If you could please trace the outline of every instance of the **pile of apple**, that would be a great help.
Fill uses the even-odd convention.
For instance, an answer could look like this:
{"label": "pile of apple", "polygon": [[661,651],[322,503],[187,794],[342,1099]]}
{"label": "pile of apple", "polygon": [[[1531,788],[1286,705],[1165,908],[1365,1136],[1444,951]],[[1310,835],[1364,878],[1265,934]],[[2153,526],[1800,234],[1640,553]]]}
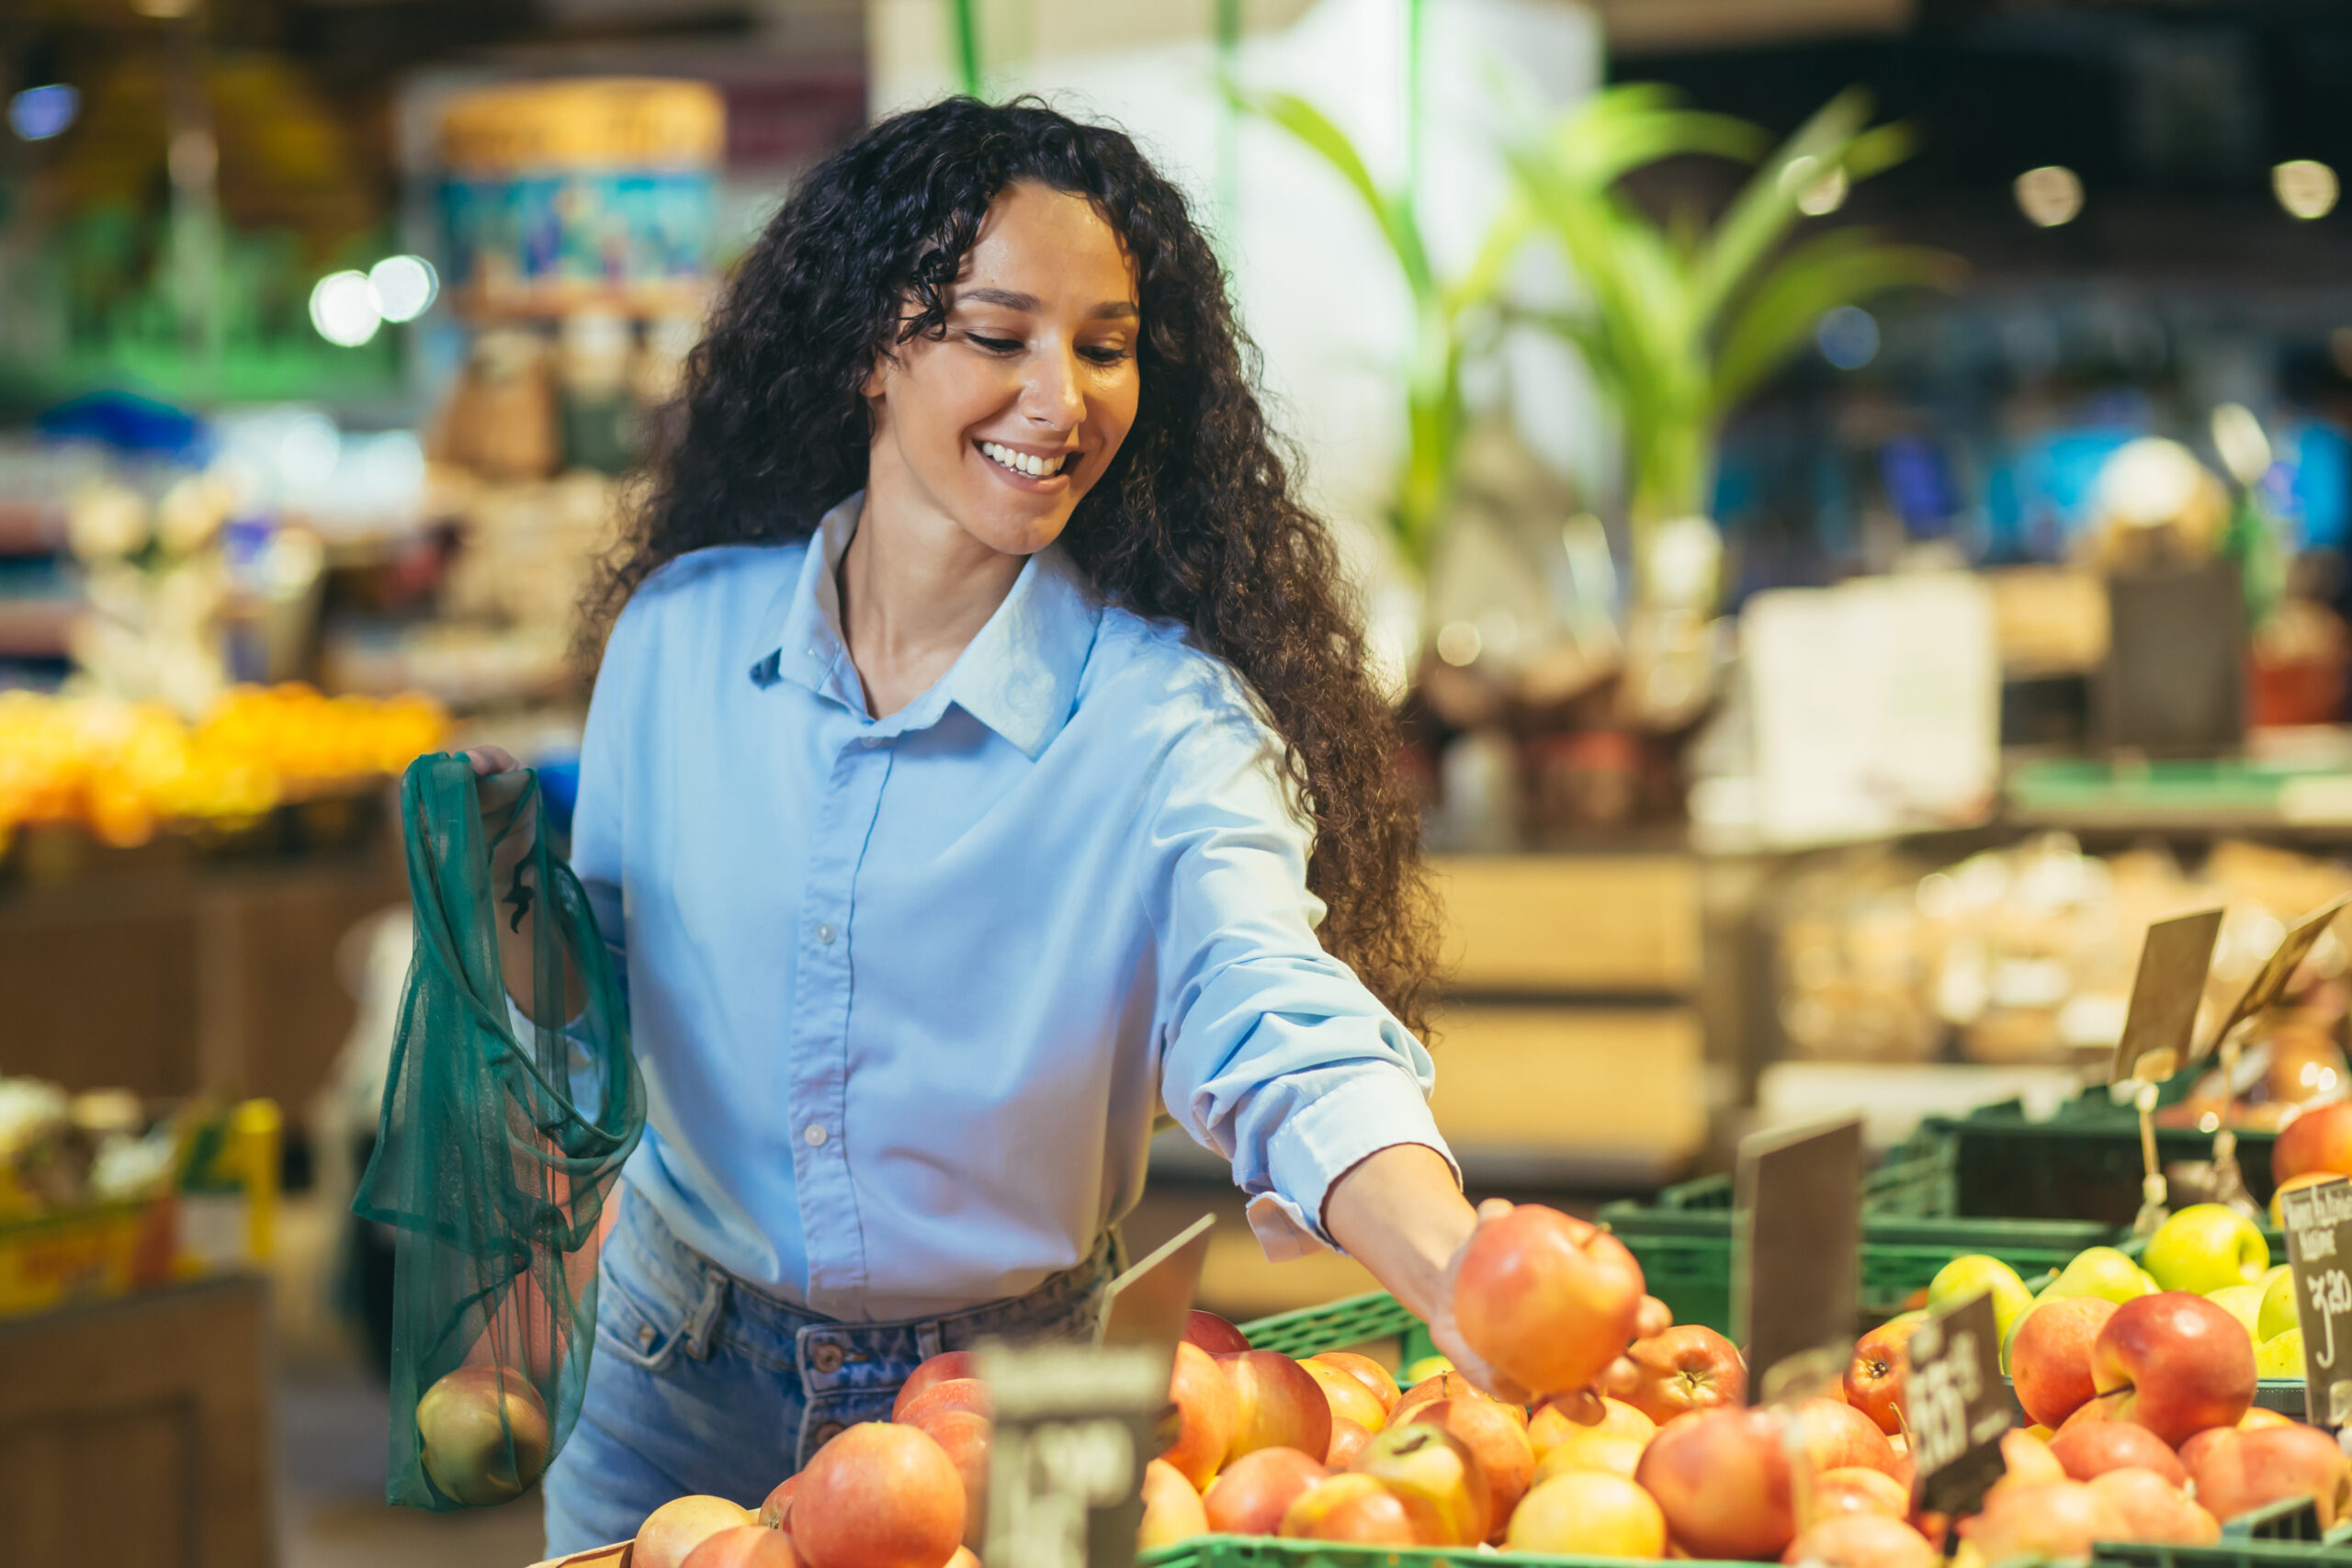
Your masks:
{"label": "pile of apple", "polygon": [[[1925,1312],[1900,1317],[1861,1340],[1841,1382],[1784,1408],[1747,1408],[1747,1369],[1736,1346],[1703,1325],[1675,1325],[1621,1242],[1585,1222],[1530,1204],[1486,1224],[1464,1255],[1451,1303],[1462,1341],[1501,1377],[1542,1395],[1525,1405],[1491,1398],[1435,1357],[1398,1382],[1375,1360],[1340,1350],[1298,1359],[1251,1347],[1229,1322],[1196,1312],[1173,1363],[1168,1446],[1146,1469],[1139,1547],[1157,1548],[1213,1532],[1379,1546],[1480,1547],[1563,1555],[1817,1562],[1836,1568],[1936,1568],[1951,1544],[1964,1564],[2022,1555],[2080,1556],[2096,1541],[2211,1542],[2223,1517],[2286,1497],[2312,1494],[2328,1524],[2352,1512],[2352,1464],[2326,1434],[2250,1406],[2256,1382],[2255,1337],[2230,1304],[2176,1285],[2228,1264],[2234,1289],[2261,1285],[2268,1257],[2194,1208],[2151,1240],[2146,1269],[2113,1248],[2085,1252],[2037,1296],[1996,1258],[1955,1258],[1929,1290],[1931,1310],[1990,1291],[2019,1400],[2036,1425],[2004,1440],[2007,1471],[1977,1514],[1956,1521],[1916,1511],[1902,1404],[1907,1338]],[[984,1515],[991,1403],[967,1352],[926,1360],[899,1396],[892,1421],[849,1427],[754,1512],[719,1497],[682,1497],[650,1515],[635,1544],[632,1568],[978,1568],[974,1551]]]}

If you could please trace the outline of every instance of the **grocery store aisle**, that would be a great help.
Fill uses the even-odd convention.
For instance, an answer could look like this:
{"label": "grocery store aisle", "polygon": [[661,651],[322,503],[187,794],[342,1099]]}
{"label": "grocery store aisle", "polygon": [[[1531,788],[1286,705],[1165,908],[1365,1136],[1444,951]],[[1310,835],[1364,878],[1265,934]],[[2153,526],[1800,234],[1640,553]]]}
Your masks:
{"label": "grocery store aisle", "polygon": [[503,1508],[442,1516],[388,1506],[383,1497],[388,1401],[384,1391],[360,1367],[312,1364],[281,1372],[274,1402],[278,1463],[277,1506],[281,1568],[522,1568],[538,1559],[542,1543],[540,1508],[536,1492]]}

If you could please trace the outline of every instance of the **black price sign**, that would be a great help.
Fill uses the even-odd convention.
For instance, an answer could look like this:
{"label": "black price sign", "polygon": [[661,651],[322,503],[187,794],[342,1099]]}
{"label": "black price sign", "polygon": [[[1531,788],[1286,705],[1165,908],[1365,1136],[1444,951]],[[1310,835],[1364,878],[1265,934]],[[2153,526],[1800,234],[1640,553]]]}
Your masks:
{"label": "black price sign", "polygon": [[2352,1423],[2352,1181],[2338,1179],[2288,1190],[2279,1200],[2304,1350],[2307,1419],[2313,1425],[2334,1427]]}
{"label": "black price sign", "polygon": [[1766,1397],[1773,1369],[1783,1361],[1834,1348],[1841,1367],[1853,1342],[1858,1292],[1860,1188],[1862,1160],[1862,1124],[1859,1118],[1844,1118],[1752,1134],[1740,1143],[1735,1185],[1734,1321],[1750,1369],[1752,1397]]}
{"label": "black price sign", "polygon": [[1125,1568],[1133,1562],[1142,1514],[1141,1485],[1145,1467],[1160,1447],[1157,1429],[1167,1402],[1173,1350],[1164,1346],[1093,1347],[1047,1344],[1025,1348],[985,1348],[979,1364],[995,1404],[984,1560],[1030,1568]]}
{"label": "black price sign", "polygon": [[1911,1364],[1904,1383],[1905,1415],[1911,1434],[1910,1451],[1916,1467],[1915,1503],[1921,1509],[1954,1515],[1973,1512],[1981,1505],[1985,1489],[2004,1472],[1999,1440],[2014,1423],[2013,1410],[1999,1373],[1999,1335],[1991,1296],[1986,1292],[1920,1325],[1906,1345]]}

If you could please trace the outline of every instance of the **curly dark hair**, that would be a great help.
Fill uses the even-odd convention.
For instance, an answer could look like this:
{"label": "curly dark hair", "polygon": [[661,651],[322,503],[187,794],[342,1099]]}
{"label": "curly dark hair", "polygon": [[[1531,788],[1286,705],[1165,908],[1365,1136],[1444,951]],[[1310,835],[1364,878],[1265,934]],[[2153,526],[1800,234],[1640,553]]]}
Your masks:
{"label": "curly dark hair", "polygon": [[809,536],[824,513],[865,482],[871,432],[862,386],[876,360],[919,334],[943,337],[951,287],[994,198],[1023,179],[1088,198],[1122,240],[1140,276],[1139,409],[1114,462],[1075,510],[1061,542],[1103,598],[1144,616],[1176,622],[1245,678],[1285,746],[1287,769],[1316,829],[1307,885],[1329,908],[1319,937],[1408,1027],[1423,1033],[1437,946],[1413,798],[1394,767],[1399,723],[1369,676],[1363,631],[1345,597],[1328,525],[1298,502],[1254,389],[1256,355],[1233,317],[1224,271],[1180,193],[1119,130],[1078,122],[1031,98],[999,107],[959,96],[887,119],[822,163],[802,181],[740,265],[687,364],[679,404],[620,547],[590,597],[589,633],[600,632],[639,583],[668,560],[705,546],[794,541]]}

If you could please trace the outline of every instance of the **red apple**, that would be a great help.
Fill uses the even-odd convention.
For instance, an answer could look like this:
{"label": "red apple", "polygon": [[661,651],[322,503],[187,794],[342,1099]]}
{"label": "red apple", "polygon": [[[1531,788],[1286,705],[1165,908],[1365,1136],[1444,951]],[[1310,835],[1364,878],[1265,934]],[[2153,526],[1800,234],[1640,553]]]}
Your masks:
{"label": "red apple", "polygon": [[2183,1447],[2181,1457],[2196,1483],[2197,1501],[2223,1521],[2268,1504],[2308,1494],[2315,1499],[2323,1529],[2352,1516],[2352,1463],[2326,1431],[2306,1426],[2287,1426],[2247,1430],[2208,1430]]}
{"label": "red apple", "polygon": [[2253,1348],[2243,1322],[2217,1303],[2188,1292],[2170,1292],[2143,1296],[2119,1306],[2095,1338],[2092,1355],[2092,1377],[2110,1419],[2137,1421],[2174,1447],[2205,1427],[2235,1426],[2251,1404],[2257,1382]]}
{"label": "red apple", "polygon": [[902,1398],[892,1419],[904,1423],[919,1425],[931,1416],[956,1409],[993,1417],[993,1398],[985,1383],[974,1378],[938,1382],[909,1401]]}
{"label": "red apple", "polygon": [[1446,1371],[1424,1380],[1405,1390],[1389,1414],[1387,1425],[1395,1426],[1408,1421],[1414,1409],[1441,1399],[1487,1396],[1459,1372]]}
{"label": "red apple", "polygon": [[1462,1440],[1476,1457],[1487,1482],[1490,1531],[1498,1538],[1528,1487],[1537,1461],[1521,1421],[1512,1419],[1509,1407],[1486,1397],[1439,1400],[1417,1408],[1409,1423],[1438,1426]]}
{"label": "red apple", "polygon": [[1814,1515],[1817,1518],[1850,1512],[1876,1512],[1896,1519],[1906,1519],[1911,1510],[1909,1490],[1883,1471],[1867,1467],[1842,1467],[1821,1472],[1815,1478],[1813,1499]]}
{"label": "red apple", "polygon": [[767,1496],[757,1515],[757,1524],[774,1529],[787,1529],[793,1495],[800,1478],[796,1474],[778,1483]]}
{"label": "red apple", "polygon": [[1787,1564],[1819,1563],[1827,1568],[1940,1568],[1942,1556],[1920,1533],[1903,1521],[1873,1513],[1856,1513],[1819,1519],[1789,1545],[1780,1560]]}
{"label": "red apple", "polygon": [[949,1458],[962,1482],[965,1504],[964,1543],[974,1546],[983,1536],[992,1441],[992,1423],[989,1417],[965,1409],[944,1409],[907,1423],[928,1434]]}
{"label": "red apple", "polygon": [[1314,1379],[1324,1393],[1334,1419],[1347,1418],[1374,1431],[1387,1426],[1388,1413],[1377,1396],[1352,1372],[1326,1361],[1311,1359],[1295,1363]]}
{"label": "red apple", "polygon": [[1380,1402],[1385,1417],[1394,1411],[1401,1396],[1398,1385],[1380,1363],[1366,1356],[1347,1351],[1326,1351],[1306,1359],[1307,1364],[1321,1363],[1336,1367],[1357,1378]]}
{"label": "red apple", "polygon": [[900,1419],[908,1404],[930,1387],[948,1382],[979,1378],[976,1353],[966,1350],[954,1350],[933,1356],[921,1363],[901,1388],[894,1403],[892,1420]]}
{"label": "red apple", "polygon": [[2009,1364],[2017,1397],[2031,1422],[2055,1428],[2095,1393],[2091,1368],[2091,1347],[2118,1308],[2115,1303],[2096,1296],[2051,1299],[2030,1308],[2016,1328],[2010,1344]]}
{"label": "red apple", "polygon": [[1251,1348],[1248,1340],[1232,1323],[1214,1314],[1196,1309],[1191,1312],[1182,1338],[1213,1355],[1245,1352]]}
{"label": "red apple", "polygon": [[1413,1520],[1404,1503],[1377,1479],[1362,1473],[1340,1473],[1318,1483],[1295,1499],[1283,1518],[1278,1533],[1285,1538],[1390,1546],[1409,1547],[1419,1544]]}
{"label": "red apple", "polygon": [[1456,1327],[1469,1348],[1502,1375],[1538,1395],[1566,1391],[1589,1384],[1633,1341],[1645,1291],[1639,1264],[1617,1238],[1584,1222],[1541,1205],[1522,1204],[1481,1224],[1461,1255],[1452,1292]]}
{"label": "red apple", "polygon": [[2118,1513],[2123,1524],[2121,1540],[2136,1542],[2197,1546],[2211,1545],[2219,1539],[2220,1526],[2214,1516],[2154,1469],[2126,1467],[2107,1471],[2088,1483]]}
{"label": "red apple", "polygon": [[1805,1429],[1808,1450],[1816,1472],[1855,1466],[1874,1469],[1894,1478],[1902,1464],[1885,1435],[1868,1415],[1840,1401],[1818,1398],[1804,1401],[1794,1416]]}
{"label": "red apple", "polygon": [[1148,1463],[1141,1489],[1145,1513],[1138,1529],[1137,1550],[1146,1551],[1210,1533],[1203,1499],[1182,1474],[1164,1461],[1155,1460]]}
{"label": "red apple", "polygon": [[681,1568],[686,1556],[707,1539],[722,1531],[754,1523],[752,1513],[728,1499],[706,1495],[688,1495],[660,1506],[644,1518],[631,1550],[631,1562],[649,1568]]}
{"label": "red apple", "polygon": [[1701,1325],[1673,1325],[1653,1337],[1635,1340],[1607,1367],[1601,1385],[1602,1393],[1633,1406],[1660,1425],[1691,1410],[1744,1404],[1747,1386],[1746,1366],[1738,1349],[1724,1336]]}
{"label": "red apple", "polygon": [[1209,1353],[1189,1341],[1178,1344],[1170,1382],[1170,1398],[1179,1414],[1179,1431],[1176,1439],[1161,1456],[1196,1488],[1205,1487],[1226,1458],[1239,1419],[1238,1399],[1231,1377]]}
{"label": "red apple", "polygon": [[1370,1442],[1373,1433],[1359,1423],[1344,1417],[1334,1416],[1330,1446],[1325,1457],[1325,1463],[1334,1471],[1347,1469]]}
{"label": "red apple", "polygon": [[1644,1451],[1634,1480],[1658,1502],[1675,1545],[1692,1558],[1712,1560],[1777,1559],[1796,1534],[1791,1464],[1779,1417],[1768,1412],[1724,1408],[1690,1413],[1663,1426]]}
{"label": "red apple", "polygon": [[1237,1422],[1227,1457],[1230,1460],[1267,1447],[1288,1447],[1316,1456],[1329,1451],[1332,1408],[1319,1383],[1293,1359],[1275,1351],[1247,1351],[1216,1357],[1236,1391]]}
{"label": "red apple", "polygon": [[2014,1556],[2088,1557],[2094,1542],[2121,1539],[2125,1525],[2118,1509],[2107,1497],[2088,1484],[2069,1480],[2002,1490],[1987,1495],[1984,1512],[1960,1523],[1962,1539],[1974,1546],[1984,1562],[1997,1563]]}
{"label": "red apple", "polygon": [[1860,1339],[1843,1381],[1843,1391],[1847,1403],[1869,1416],[1883,1432],[1891,1435],[1904,1431],[1902,1413],[1903,1392],[1908,1366],[1907,1342],[1921,1320],[1905,1318],[1883,1325]]}
{"label": "red apple", "polygon": [[2280,1183],[2312,1171],[2352,1176],[2352,1102],[2338,1101],[2306,1107],[2285,1122],[2273,1145],[2271,1166],[2274,1179]]}
{"label": "red apple", "polygon": [[1266,1447],[1235,1458],[1208,1487],[1203,1498],[1207,1519],[1214,1533],[1263,1535],[1274,1533],[1293,1499],[1329,1472],[1320,1461],[1299,1450]]}
{"label": "red apple", "polygon": [[2050,1447],[2071,1480],[2086,1482],[2112,1471],[2133,1468],[2152,1471],[2174,1486],[2186,1485],[2188,1474],[2176,1453],[2149,1429],[2132,1422],[2109,1421],[2075,1427],[2052,1438]]}
{"label": "red apple", "polygon": [[1374,1435],[1352,1464],[1353,1471],[1378,1478],[1395,1493],[1414,1520],[1420,1545],[1466,1547],[1484,1542],[1491,1529],[1490,1490],[1476,1455],[1465,1442],[1442,1425],[1407,1420]]}
{"label": "red apple", "polygon": [[918,1426],[869,1422],[851,1426],[819,1450],[804,1471],[792,1506],[794,1543],[810,1568],[940,1568],[957,1549],[965,1530],[965,1492],[962,1476],[941,1445]]}
{"label": "red apple", "polygon": [[800,1568],[800,1561],[788,1536],[780,1530],[751,1525],[725,1529],[707,1538],[687,1555],[681,1568]]}

